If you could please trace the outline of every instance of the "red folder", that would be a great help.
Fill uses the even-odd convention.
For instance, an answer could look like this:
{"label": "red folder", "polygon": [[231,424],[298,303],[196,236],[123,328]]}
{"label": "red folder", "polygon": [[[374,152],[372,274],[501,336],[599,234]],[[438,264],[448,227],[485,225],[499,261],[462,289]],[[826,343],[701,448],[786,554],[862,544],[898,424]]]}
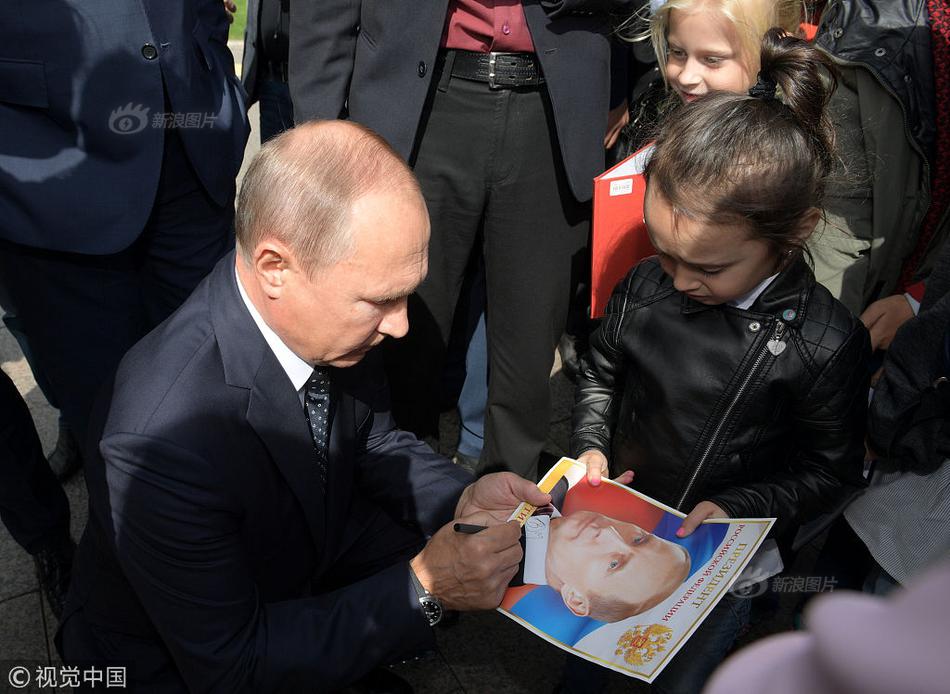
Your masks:
{"label": "red folder", "polygon": [[592,230],[592,247],[591,318],[603,317],[607,302],[614,288],[635,264],[656,252],[649,239],[643,219],[644,198],[646,183],[643,172],[654,149],[651,143],[594,179]]}

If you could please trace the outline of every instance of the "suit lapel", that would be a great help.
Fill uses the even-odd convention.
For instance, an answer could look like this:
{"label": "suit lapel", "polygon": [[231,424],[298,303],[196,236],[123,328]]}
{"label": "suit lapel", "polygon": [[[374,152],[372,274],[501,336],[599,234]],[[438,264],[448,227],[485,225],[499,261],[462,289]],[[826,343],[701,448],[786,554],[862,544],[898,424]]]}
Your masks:
{"label": "suit lapel", "polygon": [[261,438],[292,492],[299,501],[317,549],[322,551],[326,538],[326,525],[324,496],[319,480],[315,450],[300,401],[289,380],[276,358],[268,348],[251,391],[247,414],[248,422]]}
{"label": "suit lapel", "polygon": [[287,375],[259,331],[238,292],[234,268],[235,258],[234,251],[219,262],[209,279],[210,283],[212,320],[227,385],[250,390],[246,420],[259,436],[301,507],[317,550],[321,551],[325,543],[326,525],[324,495],[319,483],[315,451],[301,403]]}
{"label": "suit lapel", "polygon": [[340,372],[334,368],[331,373],[331,386],[332,416],[330,428],[327,477],[326,504],[327,545],[329,550],[324,556],[324,563],[329,563],[338,551],[337,541],[343,537],[343,533],[337,531],[336,524],[346,517],[352,491],[357,443],[356,438],[356,400],[345,394],[340,386]]}

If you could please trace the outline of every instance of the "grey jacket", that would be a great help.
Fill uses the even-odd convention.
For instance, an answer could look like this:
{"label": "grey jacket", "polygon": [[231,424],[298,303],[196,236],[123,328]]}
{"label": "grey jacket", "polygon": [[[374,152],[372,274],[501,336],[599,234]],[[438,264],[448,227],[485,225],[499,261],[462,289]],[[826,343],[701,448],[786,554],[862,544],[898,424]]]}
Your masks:
{"label": "grey jacket", "polygon": [[[816,262],[816,277],[857,314],[875,300],[894,292],[904,263],[916,247],[920,228],[930,204],[930,173],[935,137],[935,112],[932,57],[926,0],[831,0],[824,11],[816,43],[834,59],[842,73],[830,107],[837,131],[840,165],[825,197],[826,223],[820,226],[809,245]],[[946,214],[922,264],[921,275],[927,275],[948,229]]]}

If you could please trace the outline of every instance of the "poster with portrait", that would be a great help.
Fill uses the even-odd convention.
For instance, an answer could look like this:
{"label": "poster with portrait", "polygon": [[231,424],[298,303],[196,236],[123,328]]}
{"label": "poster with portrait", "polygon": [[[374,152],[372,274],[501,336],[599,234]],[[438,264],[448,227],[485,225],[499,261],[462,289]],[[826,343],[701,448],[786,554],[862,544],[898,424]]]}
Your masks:
{"label": "poster with portrait", "polygon": [[675,537],[684,515],[629,488],[605,479],[599,487],[587,484],[585,467],[572,459],[562,458],[538,484],[553,496],[553,505],[543,510],[524,504],[511,515],[524,526],[525,559],[515,585],[507,590],[499,611],[535,634],[573,654],[632,677],[652,683],[729,589],[765,538],[775,519],[721,519],[705,521],[689,538]]}

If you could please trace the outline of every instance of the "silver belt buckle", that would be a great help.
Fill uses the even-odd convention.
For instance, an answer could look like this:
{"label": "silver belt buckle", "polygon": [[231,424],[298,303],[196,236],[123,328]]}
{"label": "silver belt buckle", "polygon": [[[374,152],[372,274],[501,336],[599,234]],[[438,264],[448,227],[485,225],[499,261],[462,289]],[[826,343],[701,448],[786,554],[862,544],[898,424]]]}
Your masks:
{"label": "silver belt buckle", "polygon": [[488,80],[489,88],[492,89],[496,89],[499,87],[495,82],[495,72],[496,52],[489,52]]}

